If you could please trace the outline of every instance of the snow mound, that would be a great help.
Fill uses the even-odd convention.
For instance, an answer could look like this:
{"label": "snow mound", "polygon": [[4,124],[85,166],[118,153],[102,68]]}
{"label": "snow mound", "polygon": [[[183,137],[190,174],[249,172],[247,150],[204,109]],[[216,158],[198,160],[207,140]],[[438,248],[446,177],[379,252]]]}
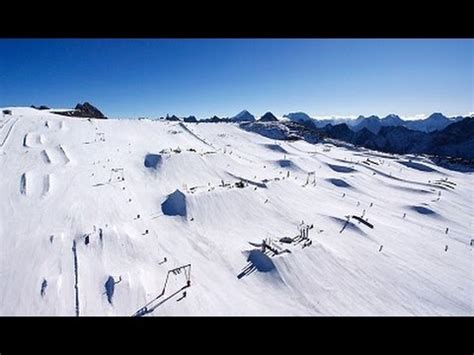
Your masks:
{"label": "snow mound", "polygon": [[398,161],[398,163],[399,163],[410,168],[425,172],[438,172],[437,170],[432,168],[428,166],[423,164],[410,161]]}
{"label": "snow mound", "polygon": [[276,269],[276,268],[271,258],[259,250],[252,250],[249,254],[247,261],[252,263],[256,268],[259,272],[269,272]]}
{"label": "snow mound", "polygon": [[348,188],[352,188],[352,186],[343,180],[342,179],[330,178],[329,178],[325,180],[327,181],[338,187]]}
{"label": "snow mound", "polygon": [[279,167],[291,170],[300,170],[300,168],[294,163],[290,160],[284,159],[280,160],[277,160],[276,163]]}
{"label": "snow mound", "polygon": [[286,154],[288,153],[284,148],[279,145],[275,144],[264,144],[265,147],[275,152],[283,153]]}
{"label": "snow mound", "polygon": [[186,197],[181,191],[177,190],[167,196],[169,197],[161,204],[162,211],[165,215],[170,216],[181,216],[186,217],[187,213],[186,204]]}
{"label": "snow mound", "polygon": [[114,293],[115,285],[114,277],[110,276],[109,277],[104,285],[106,290],[107,299],[110,304],[112,304],[112,298]]}
{"label": "snow mound", "polygon": [[416,188],[401,186],[390,185],[395,189],[411,193],[422,194],[432,194],[433,192],[428,190]]}
{"label": "snow mound", "polygon": [[426,215],[436,215],[436,212],[428,208],[421,206],[409,206],[410,209],[415,211],[421,214]]}
{"label": "snow mound", "polygon": [[345,230],[352,231],[360,235],[366,236],[365,235],[367,234],[365,232],[352,222],[342,218],[331,216],[330,215],[330,219],[337,223],[341,229],[340,230],[339,232],[341,233]]}
{"label": "snow mound", "polygon": [[144,161],[144,166],[148,168],[155,169],[162,163],[162,156],[158,154],[147,154]]}
{"label": "snow mound", "polygon": [[358,171],[352,168],[340,165],[336,165],[330,164],[328,162],[327,166],[331,168],[334,171],[342,173],[348,173],[355,172]]}

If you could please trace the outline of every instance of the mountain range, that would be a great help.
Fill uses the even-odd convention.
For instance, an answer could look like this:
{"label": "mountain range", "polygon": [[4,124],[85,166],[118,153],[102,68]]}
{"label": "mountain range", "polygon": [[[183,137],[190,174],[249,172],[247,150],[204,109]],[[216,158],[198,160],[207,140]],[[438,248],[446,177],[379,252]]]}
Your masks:
{"label": "mountain range", "polygon": [[[474,162],[474,117],[466,117],[461,120],[457,120],[441,130],[433,130],[429,132],[411,129],[401,125],[395,126],[383,126],[375,133],[366,127],[357,130],[351,127],[347,123],[335,124],[330,124],[317,128],[307,121],[296,121],[291,120],[274,122],[272,126],[265,125],[259,122],[240,123],[241,128],[258,133],[267,137],[282,140],[290,140],[301,139],[313,143],[329,138],[349,143],[358,146],[389,153],[402,154],[427,154],[435,156],[465,160],[469,163]],[[436,122],[436,118],[427,122],[429,123]],[[373,119],[368,121],[373,122]]]}
{"label": "mountain range", "polygon": [[393,114],[388,115],[382,118],[372,115],[368,117],[360,116],[355,119],[348,118],[320,119],[313,118],[303,112],[297,112],[284,115],[284,117],[291,121],[301,123],[313,128],[322,128],[330,124],[335,125],[345,123],[353,131],[358,132],[365,128],[376,135],[384,127],[404,127],[409,129],[428,133],[444,129],[451,124],[462,120],[463,116],[451,117],[447,117],[440,113],[434,113],[425,119],[415,120],[404,120],[397,115]]}

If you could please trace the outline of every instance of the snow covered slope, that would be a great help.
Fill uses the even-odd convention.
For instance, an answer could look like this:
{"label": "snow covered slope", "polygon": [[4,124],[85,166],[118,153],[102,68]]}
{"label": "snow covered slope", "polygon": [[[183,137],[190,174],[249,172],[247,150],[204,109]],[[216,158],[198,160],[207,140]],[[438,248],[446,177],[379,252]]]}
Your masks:
{"label": "snow covered slope", "polygon": [[[473,204],[472,174],[453,172],[433,165],[422,159],[379,154],[365,150],[354,151],[326,144],[276,141],[241,129],[234,123],[204,124],[139,120],[93,120],[65,117],[28,108],[10,108],[13,115],[0,115],[0,315],[325,315],[473,315],[473,260],[472,256]],[[290,251],[272,257],[259,251],[258,245],[266,238],[296,237],[301,221],[314,226],[309,235],[313,242],[311,246],[274,243]],[[350,216],[363,216],[374,229]],[[243,188],[234,186],[242,180]]]}

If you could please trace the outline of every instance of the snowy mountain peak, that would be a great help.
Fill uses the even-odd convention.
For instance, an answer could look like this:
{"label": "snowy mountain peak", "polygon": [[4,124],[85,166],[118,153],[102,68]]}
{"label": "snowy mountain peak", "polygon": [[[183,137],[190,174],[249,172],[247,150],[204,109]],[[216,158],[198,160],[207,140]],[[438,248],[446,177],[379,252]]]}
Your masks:
{"label": "snowy mountain peak", "polygon": [[431,132],[444,129],[449,125],[455,122],[455,120],[452,120],[440,113],[434,113],[425,119],[405,122],[405,126],[408,128],[425,132]]}
{"label": "snowy mountain peak", "polygon": [[357,132],[365,128],[372,132],[376,134],[380,129],[382,127],[380,119],[376,116],[373,115],[368,117],[359,116],[364,118],[358,118],[359,122],[355,125],[352,128]]}
{"label": "snowy mountain peak", "polygon": [[398,115],[392,114],[390,114],[385,117],[381,119],[381,122],[382,126],[400,126],[404,124],[404,122]]}
{"label": "snowy mountain peak", "polygon": [[291,121],[296,122],[304,122],[313,121],[314,119],[312,118],[307,114],[303,112],[295,112],[293,113],[289,113],[283,116],[283,117],[287,118]]}
{"label": "snowy mountain peak", "polygon": [[450,120],[445,116],[441,113],[437,112],[435,113],[433,113],[427,118],[424,120]]}
{"label": "snowy mountain peak", "polygon": [[232,116],[232,120],[237,122],[248,121],[255,121],[255,117],[248,111],[246,110],[244,110],[242,111],[233,117]]}
{"label": "snowy mountain peak", "polygon": [[266,112],[259,120],[259,121],[264,122],[274,122],[279,120],[270,112]]}

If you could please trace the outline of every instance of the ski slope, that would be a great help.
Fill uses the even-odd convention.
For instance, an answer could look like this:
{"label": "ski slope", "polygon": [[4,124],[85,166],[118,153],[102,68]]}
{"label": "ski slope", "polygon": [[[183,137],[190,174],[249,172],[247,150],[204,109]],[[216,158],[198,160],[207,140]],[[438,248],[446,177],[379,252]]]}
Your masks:
{"label": "ski slope", "polygon": [[[452,171],[433,165],[427,159],[382,154],[365,150],[353,150],[329,144],[277,141],[246,131],[231,123],[203,124],[141,120],[100,120],[65,117],[36,109],[12,107],[12,115],[0,115],[0,315],[137,315],[154,316],[187,315],[473,315],[473,267],[472,248],[474,212],[472,174]],[[289,252],[270,257],[259,252],[259,243],[268,238],[296,237],[301,221],[315,226],[310,232],[311,246],[284,244]],[[258,269],[240,278],[236,277],[249,265],[248,256]],[[374,228],[367,225],[347,216],[363,216]],[[233,185],[245,180],[243,189]],[[189,264],[188,268],[168,271]]]}

